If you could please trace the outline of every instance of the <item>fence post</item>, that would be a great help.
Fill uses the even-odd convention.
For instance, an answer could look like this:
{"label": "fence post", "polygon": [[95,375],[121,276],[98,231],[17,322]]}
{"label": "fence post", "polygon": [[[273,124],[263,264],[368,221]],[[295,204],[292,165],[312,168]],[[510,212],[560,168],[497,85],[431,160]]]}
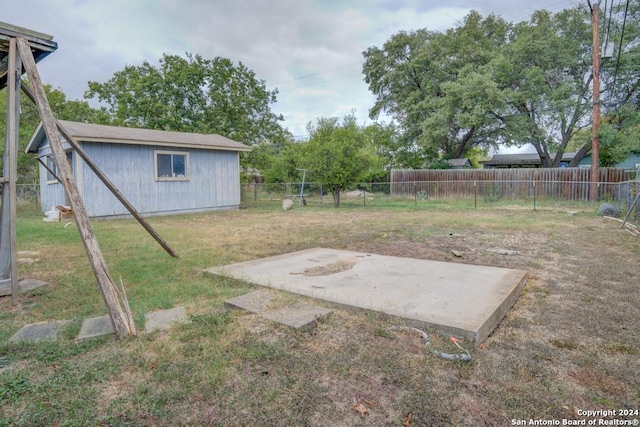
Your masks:
{"label": "fence post", "polygon": [[474,180],[473,184],[474,190],[474,209],[478,210],[477,209],[477,181]]}
{"label": "fence post", "polygon": [[536,211],[536,182],[534,181],[532,182],[533,190],[533,210]]}
{"label": "fence post", "polygon": [[417,197],[416,184],[414,180],[413,185],[414,199],[414,203],[416,207],[417,205]]}
{"label": "fence post", "polygon": [[258,201],[257,200],[258,191],[257,190],[257,184],[255,181],[253,185],[254,189],[254,202]]}

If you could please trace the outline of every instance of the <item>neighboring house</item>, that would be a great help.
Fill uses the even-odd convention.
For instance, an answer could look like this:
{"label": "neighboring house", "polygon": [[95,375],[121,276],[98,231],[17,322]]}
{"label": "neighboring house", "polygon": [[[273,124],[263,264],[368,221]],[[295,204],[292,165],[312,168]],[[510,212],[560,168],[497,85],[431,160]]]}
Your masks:
{"label": "neighboring house", "polygon": [[[635,149],[637,150],[632,150],[625,160],[614,166],[620,168],[631,170],[638,170],[640,167],[640,149]],[[591,154],[587,154],[579,163],[579,167],[591,167]]]}
{"label": "neighboring house", "polygon": [[[542,167],[541,161],[539,155],[536,153],[521,153],[519,154],[495,154],[490,160],[480,161],[485,169],[504,168],[538,168]],[[569,153],[564,153],[559,167],[568,167],[569,163],[574,157],[576,153],[574,151]],[[553,158],[555,155],[551,154]]]}
{"label": "neighboring house", "polygon": [[451,159],[447,160],[447,162],[451,167],[453,169],[465,169],[472,168],[472,164],[468,158],[454,158],[456,159]]}
{"label": "neighboring house", "polygon": [[[59,121],[62,125],[126,198],[142,215],[155,215],[218,210],[238,209],[240,204],[240,178],[239,153],[252,148],[222,136],[98,125],[65,121]],[[106,217],[130,214],[126,209],[69,145],[65,141],[64,146],[73,171],[74,179],[90,217]],[[69,204],[62,186],[52,174],[40,165],[40,189],[42,210],[48,210],[52,206]],[[56,174],[57,170],[43,127],[41,123],[34,133],[26,149],[28,153],[37,153],[40,159]]]}

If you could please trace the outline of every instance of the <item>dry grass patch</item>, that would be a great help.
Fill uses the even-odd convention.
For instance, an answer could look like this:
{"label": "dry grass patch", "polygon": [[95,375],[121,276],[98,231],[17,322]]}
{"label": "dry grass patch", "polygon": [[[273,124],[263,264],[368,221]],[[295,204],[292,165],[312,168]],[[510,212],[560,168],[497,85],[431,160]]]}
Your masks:
{"label": "dry grass patch", "polygon": [[[148,311],[178,305],[186,306],[192,323],[125,341],[110,337],[77,342],[67,333],[57,343],[14,346],[0,344],[0,356],[9,367],[0,369],[0,424],[25,425],[392,425],[508,425],[512,418],[576,418],[575,409],[637,409],[640,401],[640,317],[639,268],[640,242],[611,223],[586,213],[569,217],[565,211],[396,209],[308,208],[285,212],[256,209],[149,219],[162,236],[182,257],[171,260],[133,220],[99,221],[93,224],[114,277],[122,274],[137,321]],[[473,361],[467,364],[444,361],[426,351],[418,335],[387,329],[394,324],[386,315],[337,309],[312,332],[302,333],[251,314],[226,309],[223,301],[255,289],[249,283],[201,274],[203,269],[316,247],[321,247],[528,270],[530,279],[519,300],[484,344],[472,351]],[[73,321],[104,314],[104,307],[73,229],[60,230],[36,217],[23,219],[19,226],[19,250],[39,250],[40,261],[24,266],[20,273],[49,282],[48,287],[26,293],[17,308],[5,299],[0,302],[0,338],[6,339],[22,325],[48,319]],[[314,301],[277,291],[276,305]],[[447,338],[433,335],[433,344],[447,350]],[[501,255],[486,250],[500,248],[519,252],[515,255]]]}

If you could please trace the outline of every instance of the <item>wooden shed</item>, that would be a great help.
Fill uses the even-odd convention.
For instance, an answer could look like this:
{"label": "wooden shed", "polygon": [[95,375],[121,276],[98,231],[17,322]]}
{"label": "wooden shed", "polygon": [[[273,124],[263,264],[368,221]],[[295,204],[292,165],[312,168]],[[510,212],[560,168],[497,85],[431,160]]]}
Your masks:
{"label": "wooden shed", "polygon": [[[129,201],[142,215],[158,215],[217,210],[229,210],[238,209],[240,204],[240,179],[239,152],[252,150],[248,146],[219,135],[190,133],[110,126],[73,122],[60,120],[63,126]],[[67,158],[72,167],[74,178],[90,217],[109,217],[127,215],[128,211],[105,186],[71,147],[66,144]],[[65,192],[56,175],[57,168],[47,139],[41,123],[35,131],[26,149],[29,153],[37,153],[41,161],[40,172],[40,192],[43,211],[49,210],[52,206],[67,205]]]}

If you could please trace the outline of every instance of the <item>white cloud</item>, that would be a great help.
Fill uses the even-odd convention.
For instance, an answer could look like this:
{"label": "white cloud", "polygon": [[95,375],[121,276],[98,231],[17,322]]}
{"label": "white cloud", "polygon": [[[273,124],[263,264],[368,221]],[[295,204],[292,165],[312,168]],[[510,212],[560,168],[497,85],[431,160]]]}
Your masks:
{"label": "white cloud", "polygon": [[155,64],[163,53],[183,55],[186,51],[209,58],[221,56],[246,65],[271,88],[278,87],[280,92],[274,110],[285,115],[286,124],[294,134],[306,133],[305,124],[322,116],[343,115],[355,110],[358,117],[365,121],[374,100],[362,78],[362,52],[372,45],[380,46],[392,35],[401,30],[412,30],[425,27],[434,31],[444,31],[462,20],[471,9],[478,9],[484,16],[494,11],[509,20],[526,19],[533,10],[547,7],[554,11],[575,5],[578,0],[539,0],[535,5],[527,0],[437,0],[427,2],[421,0],[190,0],[20,0],[3,5],[3,21],[53,35],[60,48],[43,61],[39,67],[44,81],[62,89],[70,99],[82,98],[89,80],[103,82],[126,65],[140,64],[145,60]]}

